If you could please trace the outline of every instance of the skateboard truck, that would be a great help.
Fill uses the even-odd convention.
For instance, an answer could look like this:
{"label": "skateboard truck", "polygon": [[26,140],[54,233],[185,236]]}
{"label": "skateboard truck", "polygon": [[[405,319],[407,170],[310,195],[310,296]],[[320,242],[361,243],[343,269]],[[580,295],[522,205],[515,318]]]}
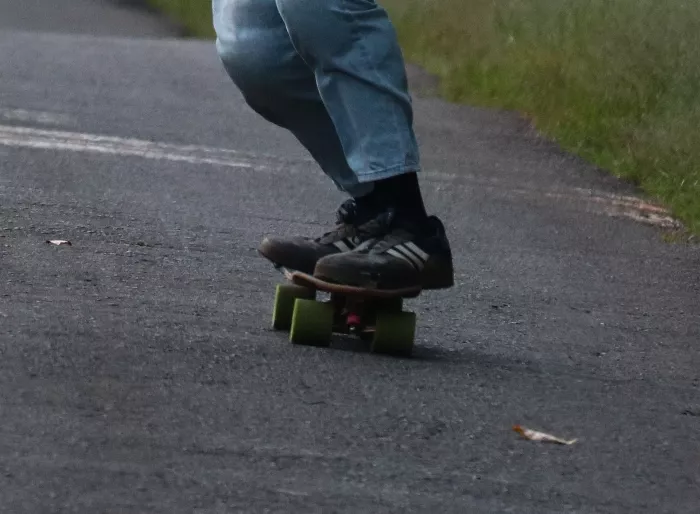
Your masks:
{"label": "skateboard truck", "polygon": [[[276,266],[290,283],[277,285],[272,324],[274,329],[288,331],[291,343],[326,347],[330,345],[333,333],[355,335],[364,340],[371,340],[371,352],[407,356],[412,353],[415,335],[416,317],[414,313],[403,311],[403,299],[416,297],[422,291],[418,286],[394,290],[388,290],[331,283],[301,272],[288,270],[280,266]],[[318,292],[330,294],[330,301],[320,301],[316,298]]]}

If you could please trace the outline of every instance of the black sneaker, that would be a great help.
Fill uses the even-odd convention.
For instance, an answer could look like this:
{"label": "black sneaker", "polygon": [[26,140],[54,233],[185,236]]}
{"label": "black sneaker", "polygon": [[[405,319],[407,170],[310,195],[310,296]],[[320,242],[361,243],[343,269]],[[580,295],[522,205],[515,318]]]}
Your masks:
{"label": "black sneaker", "polygon": [[384,225],[383,236],[367,240],[349,252],[325,256],[317,262],[313,275],[323,280],[340,284],[389,290],[417,287],[424,289],[445,289],[454,286],[454,276],[451,250],[443,223],[435,215],[418,222],[397,219],[393,213],[389,211],[375,220],[375,224]]}
{"label": "black sneaker", "polygon": [[351,199],[344,202],[337,211],[337,227],[317,238],[297,237],[269,237],[264,239],[259,248],[259,252],[277,266],[286,268],[290,270],[312,274],[319,259],[323,257],[350,251],[377,233],[382,227],[375,222],[376,216],[376,211],[371,211],[365,207],[360,207],[355,200]]}

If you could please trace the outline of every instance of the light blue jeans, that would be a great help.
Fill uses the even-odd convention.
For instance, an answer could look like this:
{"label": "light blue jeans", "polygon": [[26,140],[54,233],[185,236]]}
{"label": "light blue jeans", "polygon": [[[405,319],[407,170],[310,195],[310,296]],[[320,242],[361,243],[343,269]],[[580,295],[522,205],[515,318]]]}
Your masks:
{"label": "light blue jeans", "polygon": [[408,91],[405,67],[394,29],[385,10],[373,0],[212,0],[217,50],[227,72],[242,93],[249,106],[270,122],[289,130],[309,152],[340,190],[356,197],[371,191],[372,182],[410,171],[419,171],[419,152],[413,128],[413,109]]}

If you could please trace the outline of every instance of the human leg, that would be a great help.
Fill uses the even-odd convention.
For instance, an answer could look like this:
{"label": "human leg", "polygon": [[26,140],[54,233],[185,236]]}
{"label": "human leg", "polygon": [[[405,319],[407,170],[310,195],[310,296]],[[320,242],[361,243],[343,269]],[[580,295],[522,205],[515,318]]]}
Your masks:
{"label": "human leg", "polygon": [[310,153],[339,189],[355,197],[361,196],[371,190],[371,186],[360,184],[347,162],[342,145],[318,91],[314,75],[295,49],[274,0],[213,0],[214,25],[217,36],[216,47],[225,70],[243,95],[248,105],[267,120],[290,131]]}
{"label": "human leg", "polygon": [[372,192],[363,197],[377,213],[374,220],[363,227],[367,234],[363,242],[351,251],[324,256],[316,263],[314,275],[331,281],[390,289],[418,284],[427,289],[447,288],[453,284],[452,254],[443,223],[437,217],[426,215],[416,173],[419,169],[419,156],[413,129],[413,116],[403,61],[394,30],[385,11],[373,0],[276,0],[295,48],[314,73],[320,94],[335,125],[349,164],[361,183],[372,184]]}
{"label": "human leg", "polygon": [[[213,0],[218,39],[217,45],[225,67],[252,107],[267,119],[292,131],[339,187],[358,199],[354,205],[345,204],[339,211],[339,225],[334,231],[314,240],[303,238],[266,239],[261,246],[261,253],[279,264],[309,272],[313,269],[332,280],[357,282],[354,278],[390,274],[393,279],[374,281],[378,284],[420,280],[429,287],[442,287],[451,282],[451,256],[442,225],[436,218],[427,218],[416,176],[419,167],[417,146],[412,126],[412,111],[403,62],[393,29],[384,11],[372,0],[274,0],[277,11],[270,6],[271,0]],[[347,261],[333,258],[369,241],[375,241]],[[426,278],[426,270],[443,270],[441,275]],[[320,259],[326,261],[323,267],[314,266]]]}
{"label": "human leg", "polygon": [[[341,142],[317,89],[314,74],[295,49],[274,0],[213,0],[214,25],[217,33],[216,47],[225,69],[244,97],[248,105],[267,120],[291,131],[314,158],[339,189],[358,199],[372,190],[371,184],[361,184],[348,164]],[[262,243],[259,250],[266,258],[281,266],[312,273],[317,260],[322,256],[352,249],[361,242],[361,235],[355,228],[372,216],[350,199],[338,209],[336,227],[317,238],[297,237],[268,237]]]}

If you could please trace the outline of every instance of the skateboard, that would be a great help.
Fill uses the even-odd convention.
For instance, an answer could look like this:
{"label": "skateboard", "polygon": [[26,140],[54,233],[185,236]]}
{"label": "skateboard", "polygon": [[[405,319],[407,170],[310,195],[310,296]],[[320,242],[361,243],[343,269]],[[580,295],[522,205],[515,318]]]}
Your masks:
{"label": "skateboard", "polygon": [[[413,350],[416,322],[416,314],[402,310],[404,299],[417,297],[421,291],[420,286],[389,291],[338,284],[324,281],[306,273],[280,268],[289,283],[279,284],[276,289],[272,320],[273,330],[288,331],[290,341],[295,344],[329,347],[333,334],[354,335],[371,344],[370,352],[401,356],[410,356]],[[330,299],[323,301],[317,299],[318,292],[328,294]]]}

